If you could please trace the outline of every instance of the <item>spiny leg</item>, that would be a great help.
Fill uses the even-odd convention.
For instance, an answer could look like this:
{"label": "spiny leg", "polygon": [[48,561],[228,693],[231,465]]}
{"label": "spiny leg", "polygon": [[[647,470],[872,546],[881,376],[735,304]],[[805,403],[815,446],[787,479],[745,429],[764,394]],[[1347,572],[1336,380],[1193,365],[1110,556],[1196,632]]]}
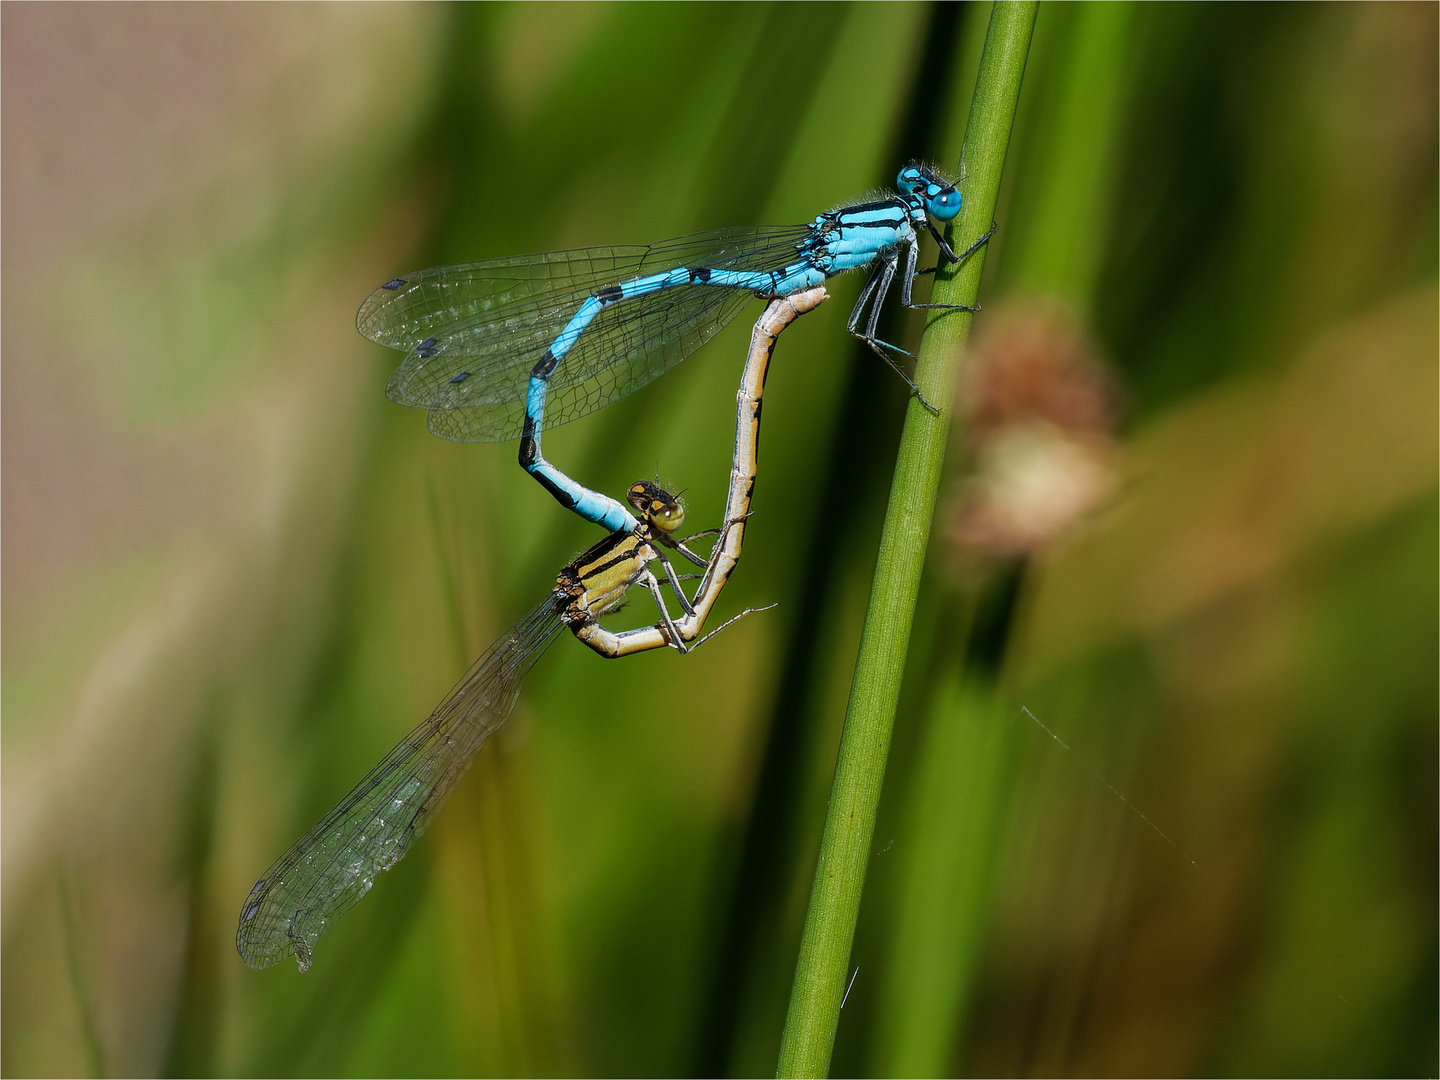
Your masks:
{"label": "spiny leg", "polygon": [[871,273],[861,291],[847,323],[847,329],[852,335],[861,336],[857,334],[857,328],[866,305],[874,293],[883,272],[883,265],[877,265]]}
{"label": "spiny leg", "polygon": [[680,585],[679,579],[672,565],[662,554],[656,557],[661,564],[664,570],[666,578],[686,615],[694,615],[694,610]]}
{"label": "spiny leg", "polygon": [[692,651],[699,648],[703,644],[738,620],[750,614],[766,611],[778,606],[778,602],[761,607],[745,609],[728,619],[718,627],[706,634],[688,648]]}
{"label": "spiny leg", "polygon": [[696,537],[719,533],[719,529],[711,529],[673,542],[673,547],[696,566],[704,567],[708,565],[708,558],[703,558],[689,549],[686,545],[687,541],[695,539]]}
{"label": "spiny leg", "polygon": [[[896,259],[893,255],[888,258],[882,258],[861,293],[861,298],[853,310],[847,328],[850,333],[864,342],[900,376],[910,390],[930,412],[938,414],[940,410],[929,401],[910,376],[886,349],[891,349],[909,356],[904,350],[876,338],[879,314],[896,272]],[[870,302],[869,317],[864,332],[858,329],[862,308],[868,298]]]}
{"label": "spiny leg", "polygon": [[713,528],[699,531],[673,542],[673,546],[688,558],[702,566],[709,566],[709,560],[700,558],[689,550],[685,545],[699,538],[713,535],[718,537],[716,544],[722,546],[731,528],[736,525],[746,523],[755,511],[747,511],[725,522],[722,528]]}
{"label": "spiny leg", "polygon": [[989,229],[957,256],[951,254],[947,254],[948,261],[959,263],[965,261],[992,238],[998,229],[998,224],[992,220],[992,224]]}
{"label": "spiny leg", "polygon": [[[902,284],[902,305],[911,309],[931,309],[976,312],[980,310],[979,305],[920,303],[912,303],[911,296],[913,282],[917,272],[915,267],[918,256],[918,242],[911,244],[908,255],[906,271]],[[942,237],[930,226],[931,233],[941,244],[945,251],[950,251]],[[977,246],[973,245],[961,258],[967,257]]]}
{"label": "spiny leg", "polygon": [[689,648],[684,642],[671,617],[665,604],[663,596],[660,591],[658,582],[653,575],[647,572],[642,580],[651,593],[659,612],[664,629],[669,638],[669,644],[682,654],[688,652]]}
{"label": "spiny leg", "polygon": [[[961,263],[965,261],[990,239],[998,231],[998,226],[993,220],[990,229],[958,255],[954,254],[945,240],[932,226],[928,226],[932,235],[937,241],[941,248],[941,263]],[[924,276],[936,273],[940,265],[917,270],[917,275]]]}

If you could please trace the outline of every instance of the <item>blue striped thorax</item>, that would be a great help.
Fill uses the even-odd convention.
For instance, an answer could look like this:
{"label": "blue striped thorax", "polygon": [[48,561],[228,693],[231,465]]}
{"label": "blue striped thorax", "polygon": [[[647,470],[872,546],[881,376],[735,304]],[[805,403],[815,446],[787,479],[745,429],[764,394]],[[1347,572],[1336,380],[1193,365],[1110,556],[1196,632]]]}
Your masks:
{"label": "blue striped thorax", "polygon": [[897,183],[901,190],[899,196],[830,211],[817,216],[812,224],[812,238],[807,253],[809,263],[829,276],[868,265],[879,255],[913,243],[919,230],[928,227],[927,215],[943,223],[952,220],[961,208],[962,196],[955,186],[923,166],[908,166],[898,174]]}
{"label": "blue striped thorax", "polygon": [[912,241],[915,234],[906,202],[898,198],[829,212],[817,218],[816,227],[827,273],[832,275],[867,265],[875,260],[878,253],[893,250]]}

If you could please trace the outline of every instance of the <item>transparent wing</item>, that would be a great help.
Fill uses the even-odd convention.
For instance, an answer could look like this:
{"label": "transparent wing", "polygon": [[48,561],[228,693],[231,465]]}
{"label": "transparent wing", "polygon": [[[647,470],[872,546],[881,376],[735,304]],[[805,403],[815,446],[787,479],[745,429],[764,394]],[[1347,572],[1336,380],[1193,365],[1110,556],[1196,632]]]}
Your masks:
{"label": "transparent wing", "polygon": [[563,627],[552,599],[548,598],[487,649],[425,722],[412,731],[331,811],[283,855],[252,888],[241,914],[235,943],[242,958],[252,968],[266,968],[293,954],[302,972],[310,967],[313,948],[320,935],[368,892],[377,873],[396,865],[467,767],[484,740],[505,721],[514,705],[526,674]]}
{"label": "transparent wing", "polygon": [[[685,265],[766,271],[792,264],[809,230],[806,226],[730,228],[642,247],[583,249],[437,268],[406,275],[382,286],[361,307],[356,326],[369,338],[408,352],[386,389],[393,401],[430,410],[430,428],[439,436],[458,441],[498,441],[520,435],[525,393],[531,369],[588,296],[601,287]],[[606,306],[552,374],[546,412],[546,427],[569,422],[638,389],[694,351],[733,318],[752,296],[743,290],[696,286],[661,291]]]}
{"label": "transparent wing", "polygon": [[[657,292],[603,308],[550,378],[545,411],[545,428],[551,428],[589,414],[642,387],[684,359],[726,326],[755,296],[750,292],[728,288],[688,287]],[[442,385],[435,393],[428,417],[429,430],[439,437],[460,442],[505,440],[521,434],[525,412],[525,394],[531,369],[563,325],[562,321],[553,334],[524,335],[525,346],[493,356],[503,371],[495,380],[479,385],[470,379]]]}

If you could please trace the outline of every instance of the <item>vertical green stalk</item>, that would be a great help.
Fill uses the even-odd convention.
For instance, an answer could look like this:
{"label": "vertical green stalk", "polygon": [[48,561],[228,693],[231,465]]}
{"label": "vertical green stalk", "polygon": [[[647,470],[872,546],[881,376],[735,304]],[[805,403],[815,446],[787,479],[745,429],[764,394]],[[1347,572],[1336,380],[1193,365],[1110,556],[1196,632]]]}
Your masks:
{"label": "vertical green stalk", "polygon": [[[876,976],[876,1015],[869,1072],[878,1076],[943,1077],[965,1058],[965,1047],[1005,830],[1009,827],[1019,748],[1028,735],[1015,720],[1023,719],[1005,689],[1008,680],[967,665],[965,651],[955,647],[936,669],[927,689],[929,708],[915,718],[919,729],[902,824],[898,825],[894,902],[883,974]],[[1012,149],[1024,157],[1025,173],[1009,192],[1003,274],[990,277],[989,288],[1061,297],[1083,318],[1090,310],[1105,251],[1114,196],[1115,148],[1127,110],[1135,8],[1128,4],[1096,3],[1049,9],[1037,25],[1030,56],[1033,67]],[[973,613],[979,593],[971,591],[968,604],[953,607]]]}
{"label": "vertical green stalk", "polygon": [[[898,455],[836,768],[777,1068],[779,1077],[820,1077],[828,1074],[878,804],[943,458],[949,435],[956,365],[970,328],[969,314],[934,312],[928,320],[915,374],[918,387],[942,411],[933,415],[917,399],[910,402]],[[952,245],[963,245],[990,228],[1037,8],[1034,1],[993,5],[970,113],[961,167],[965,180],[963,210],[947,234]],[[982,249],[963,265],[938,275],[932,302],[975,304],[986,250]]]}

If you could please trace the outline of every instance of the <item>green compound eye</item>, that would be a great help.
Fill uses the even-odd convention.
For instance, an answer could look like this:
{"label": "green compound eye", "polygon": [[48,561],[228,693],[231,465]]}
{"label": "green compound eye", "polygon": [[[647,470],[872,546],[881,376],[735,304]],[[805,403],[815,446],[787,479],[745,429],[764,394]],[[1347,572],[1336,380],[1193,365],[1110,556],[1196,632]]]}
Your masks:
{"label": "green compound eye", "polygon": [[672,533],[680,528],[684,520],[685,512],[682,500],[651,481],[643,480],[632,484],[627,493],[627,500],[637,513],[655,528],[665,533]]}
{"label": "green compound eye", "polygon": [[685,516],[685,511],[682,503],[677,500],[673,502],[664,503],[657,500],[651,503],[648,516],[654,527],[668,534],[676,531],[682,526]]}

